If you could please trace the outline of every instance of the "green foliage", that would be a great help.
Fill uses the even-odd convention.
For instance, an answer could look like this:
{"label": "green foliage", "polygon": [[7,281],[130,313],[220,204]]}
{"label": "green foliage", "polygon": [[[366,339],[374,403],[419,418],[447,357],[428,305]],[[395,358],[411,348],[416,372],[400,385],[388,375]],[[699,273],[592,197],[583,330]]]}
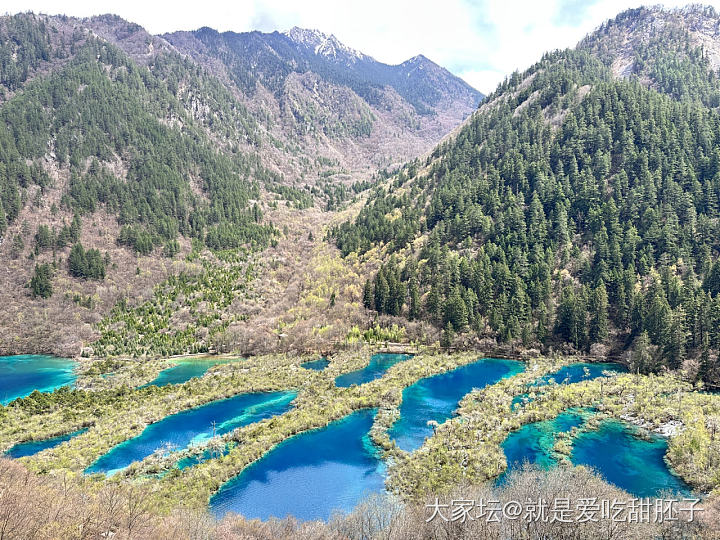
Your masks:
{"label": "green foliage", "polygon": [[62,227],[56,236],[56,244],[57,248],[63,248],[72,243],[76,243],[79,239],[81,227],[81,219],[76,213],[70,225],[64,222]]}
{"label": "green foliage", "polygon": [[592,291],[589,308],[590,317],[589,336],[590,343],[595,343],[604,341],[608,336],[608,301],[607,292],[602,280],[599,285]]}
{"label": "green foliage", "polygon": [[363,289],[363,303],[364,307],[368,309],[372,309],[374,304],[373,303],[373,291],[371,283],[369,279],[367,279]]}
{"label": "green foliage", "polygon": [[53,292],[52,283],[51,283],[53,271],[51,264],[47,263],[42,264],[36,264],[35,267],[34,274],[29,284],[32,296],[35,297],[48,298],[52,296]]}
{"label": "green foliage", "polygon": [[405,328],[394,324],[389,327],[385,327],[375,324],[374,326],[362,332],[357,326],[353,326],[346,337],[346,340],[350,343],[361,341],[368,343],[389,342],[402,342],[405,338]]}
{"label": "green foliage", "polygon": [[179,253],[180,249],[179,242],[175,239],[168,241],[165,245],[163,251],[163,255],[168,258],[172,258]]}
{"label": "green foliage", "polygon": [[10,254],[13,259],[17,259],[22,253],[25,247],[24,241],[21,235],[17,234],[13,237]]}
{"label": "green foliage", "polygon": [[148,255],[153,251],[154,239],[150,233],[145,229],[139,226],[129,225],[125,225],[121,229],[118,239],[118,243],[130,247],[132,247],[135,252],[141,255]]}
{"label": "green foliage", "polygon": [[105,261],[98,249],[90,249],[86,251],[80,242],[72,247],[68,260],[68,267],[70,275],[81,278],[101,280],[105,278],[106,269],[105,268]]}
{"label": "green foliage", "polygon": [[455,334],[452,323],[448,321],[445,326],[443,330],[441,335],[440,346],[446,349],[451,347]]}
{"label": "green foliage", "polygon": [[92,345],[97,356],[165,356],[209,351],[211,338],[225,330],[237,317],[224,314],[232,302],[247,290],[247,286],[254,276],[254,268],[245,250],[219,253],[221,260],[203,255],[194,255],[193,260],[197,263],[195,271],[188,270],[171,276],[164,282],[156,286],[152,298],[133,306],[125,298],[121,298],[110,314],[99,323],[100,338]]}
{"label": "green foliage", "polygon": [[41,21],[37,21],[33,15],[17,15],[10,17],[4,17],[0,23],[0,85],[12,91],[17,90],[28,78],[32,70],[38,68],[43,61],[47,61],[51,59],[50,36],[47,26]]}
{"label": "green foliage", "polygon": [[38,228],[37,232],[35,236],[36,249],[36,253],[46,250],[53,247],[56,243],[55,236],[53,232],[47,225],[41,224]]}
{"label": "green foliage", "polygon": [[291,203],[294,208],[301,209],[311,208],[314,205],[313,196],[308,189],[301,189],[276,183],[275,182],[266,184],[268,190],[277,194],[281,198]]}
{"label": "green foliage", "polygon": [[[70,168],[70,182],[61,204],[80,214],[92,213],[102,206],[117,216],[121,224],[135,227],[120,239],[141,253],[149,253],[148,241],[160,246],[180,235],[203,238],[209,228],[223,227],[224,238],[213,246],[217,249],[247,243],[266,245],[274,231],[260,224],[248,206],[249,199],[259,199],[258,180],[267,182],[277,178],[261,166],[258,155],[217,151],[197,121],[186,114],[182,102],[193,98],[178,91],[180,81],[198,83],[194,90],[211,101],[219,120],[208,129],[247,135],[248,141],[255,141],[255,126],[244,109],[220,84],[187,61],[172,55],[159,57],[152,71],[138,65],[112,44],[77,33],[71,45],[75,55],[46,77],[35,77],[0,107],[0,168],[0,233],[18,217],[25,188],[34,183],[44,190],[51,182],[41,164],[48,150],[48,141],[54,141],[52,150],[60,163]],[[0,81],[14,87],[27,78],[27,70],[38,61],[68,54],[52,47],[44,37],[48,31],[44,23],[27,14],[3,19],[0,31],[9,33],[0,50]],[[122,159],[128,164],[121,176],[107,165]],[[191,190],[189,178],[196,180],[206,198]],[[77,241],[60,233],[58,244],[63,245]],[[7,56],[17,56],[17,60],[7,60]]]}

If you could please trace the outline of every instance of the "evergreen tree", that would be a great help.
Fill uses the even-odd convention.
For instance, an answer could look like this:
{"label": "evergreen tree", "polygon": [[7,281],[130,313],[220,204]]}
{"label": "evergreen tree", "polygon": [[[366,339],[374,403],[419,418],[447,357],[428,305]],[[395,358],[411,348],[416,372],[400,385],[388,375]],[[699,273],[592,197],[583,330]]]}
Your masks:
{"label": "evergreen tree", "polygon": [[385,312],[389,294],[389,288],[383,267],[377,274],[375,279],[374,290],[374,304],[375,310],[381,313]]}
{"label": "evergreen tree", "polygon": [[31,291],[33,297],[49,298],[53,294],[53,290],[51,281],[52,277],[52,267],[48,262],[43,264],[36,264],[35,267],[34,274],[29,284]]}
{"label": "evergreen tree", "polygon": [[437,322],[441,320],[441,300],[439,291],[437,286],[433,285],[430,290],[426,298],[425,309],[428,314],[433,322]]}
{"label": "evergreen tree", "polygon": [[81,243],[76,243],[72,248],[68,260],[68,266],[69,272],[72,276],[84,278],[87,273],[87,262],[84,248]]}
{"label": "evergreen tree", "polygon": [[409,320],[413,320],[417,319],[420,315],[420,298],[418,285],[417,280],[413,278],[410,282],[409,289],[409,309],[408,316]]}
{"label": "evergreen tree", "polygon": [[705,280],[703,286],[704,289],[714,296],[720,293],[720,258],[713,263],[710,271]]}
{"label": "evergreen tree", "polygon": [[79,242],[72,247],[68,260],[68,266],[69,272],[72,276],[87,279],[104,279],[105,275],[105,261],[98,249],[90,249],[86,251],[80,242]]}
{"label": "evergreen tree", "polygon": [[51,248],[55,243],[54,235],[48,226],[42,223],[38,228],[35,236],[36,248],[36,253]]}
{"label": "evergreen tree", "polygon": [[364,286],[363,291],[363,304],[365,308],[369,309],[373,309],[374,305],[373,291],[372,286],[370,279],[367,279]]}
{"label": "evergreen tree", "polygon": [[604,282],[600,281],[599,285],[593,290],[589,308],[590,314],[590,320],[589,337],[590,343],[595,343],[604,341],[608,336],[608,300],[607,293]]}
{"label": "evergreen tree", "polygon": [[684,310],[681,307],[672,313],[667,335],[664,341],[663,351],[669,367],[676,369],[681,366],[686,357],[686,342],[687,340],[686,319]]}
{"label": "evergreen tree", "polygon": [[630,357],[630,365],[633,372],[644,374],[648,373],[654,370],[655,366],[649,337],[647,332],[643,332],[634,340]]}
{"label": "evergreen tree", "polygon": [[452,342],[453,342],[455,335],[452,324],[449,321],[445,326],[445,327],[441,334],[441,338],[440,343],[441,347],[446,349],[452,346]]}
{"label": "evergreen tree", "polygon": [[568,285],[563,290],[560,303],[557,314],[555,326],[555,333],[562,339],[577,344],[578,339],[576,333],[577,324],[576,317],[576,299],[575,292],[572,286]]}
{"label": "evergreen tree", "polygon": [[443,313],[445,323],[451,325],[454,331],[461,331],[467,326],[468,322],[467,308],[459,292],[459,288],[455,288],[444,304]]}
{"label": "evergreen tree", "polygon": [[17,234],[13,238],[11,249],[11,257],[16,260],[22,253],[25,247],[25,244],[21,235]]}

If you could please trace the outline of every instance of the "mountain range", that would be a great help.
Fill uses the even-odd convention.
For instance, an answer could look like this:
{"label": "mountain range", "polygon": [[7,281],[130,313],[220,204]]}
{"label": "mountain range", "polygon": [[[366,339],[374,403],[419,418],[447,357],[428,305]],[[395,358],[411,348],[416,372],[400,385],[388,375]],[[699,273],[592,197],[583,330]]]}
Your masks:
{"label": "mountain range", "polygon": [[[713,8],[695,6],[681,9],[637,8],[609,20],[571,49],[548,52],[526,71],[513,73],[487,97],[420,55],[397,66],[385,65],[321,32],[294,28],[284,33],[220,33],[208,28],[153,37],[138,26],[111,15],[84,19],[21,15],[0,21],[0,186],[3,275],[2,351],[38,350],[38,336],[48,337],[55,353],[171,354],[225,348],[246,352],[321,349],[365,333],[466,348],[498,348],[574,352],[597,358],[625,359],[638,372],[681,369],[698,381],[720,383],[720,114],[720,17]],[[242,273],[247,283],[233,296],[225,281]],[[247,248],[253,262],[243,271],[232,261]],[[222,301],[210,291],[214,282],[229,295]],[[160,291],[171,291],[172,305],[163,307]]]}
{"label": "mountain range", "polygon": [[[282,142],[290,152],[318,155],[352,172],[395,166],[428,149],[475,109],[483,96],[463,81],[421,55],[395,66],[384,64],[339,42],[334,36],[295,27],[285,33],[231,32],[221,33],[206,27],[193,32],[176,32],[159,36],[150,36],[140,27],[112,16],[101,16],[82,21],[94,32],[123,49],[135,60],[152,66],[152,59],[159,54],[176,52],[202,66],[226,85],[237,99],[250,110],[271,138]],[[287,155],[277,156],[278,166],[291,176],[302,166],[299,162],[285,167]]]}

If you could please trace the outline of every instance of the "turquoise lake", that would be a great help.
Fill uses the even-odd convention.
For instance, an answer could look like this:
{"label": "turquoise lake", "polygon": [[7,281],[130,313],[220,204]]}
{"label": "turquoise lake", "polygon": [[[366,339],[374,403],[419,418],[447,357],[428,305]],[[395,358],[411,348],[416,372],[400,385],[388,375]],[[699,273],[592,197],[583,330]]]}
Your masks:
{"label": "turquoise lake", "polygon": [[73,385],[76,379],[74,372],[75,362],[71,360],[42,355],[19,355],[15,356],[0,356],[0,404],[6,405],[15,399],[29,395],[35,390],[43,392],[50,392],[63,386]]}
{"label": "turquoise lake", "polygon": [[176,468],[180,470],[191,467],[211,459],[226,455],[229,451],[229,445],[226,444],[222,450],[214,449],[206,449],[201,453],[183,458],[176,463]]}
{"label": "turquoise lake", "polygon": [[356,412],[323,428],[297,435],[281,443],[226,484],[211,498],[210,509],[219,518],[230,512],[241,514],[249,519],[292,516],[300,520],[327,520],[334,511],[351,511],[366,495],[383,491],[385,466],[378,456],[378,451],[369,438],[368,433],[373,423],[375,410],[369,409]]}
{"label": "turquoise lake", "polygon": [[[626,367],[620,364],[614,363],[574,363],[563,367],[557,371],[539,378],[531,384],[536,387],[547,385],[552,378],[557,384],[572,384],[595,379],[599,377],[606,376],[604,372],[617,373],[627,373],[628,371]],[[512,404],[514,406],[528,400],[527,394],[522,394],[517,396],[513,399]]]}
{"label": "turquoise lake", "polygon": [[301,367],[311,370],[322,371],[327,368],[330,363],[328,359],[322,358],[317,360],[306,362],[301,364]]}
{"label": "turquoise lake", "polygon": [[625,373],[628,371],[626,367],[620,364],[614,363],[574,363],[563,367],[556,372],[552,373],[540,378],[535,384],[538,386],[548,383],[551,377],[557,384],[571,384],[594,379],[605,375],[603,372],[620,373]]}
{"label": "turquoise lake", "polygon": [[672,474],[664,460],[667,444],[665,439],[655,434],[650,441],[633,436],[632,430],[618,420],[609,420],[602,423],[598,431],[583,433],[576,439],[571,457],[573,464],[593,467],[609,482],[625,490],[638,497],[655,497],[666,491],[686,495],[690,494],[690,488],[678,477]]}
{"label": "turquoise lake", "polygon": [[143,460],[159,449],[167,447],[177,450],[211,439],[213,432],[212,422],[216,423],[215,434],[221,435],[243,426],[286,412],[292,407],[291,402],[296,396],[296,392],[273,392],[271,393],[248,393],[217,401],[171,415],[149,426],[139,435],[114,447],[85,470],[85,474],[102,473],[111,475],[125,468],[134,462]]}
{"label": "turquoise lake", "polygon": [[[655,497],[666,491],[686,495],[691,491],[680,478],[672,474],[664,460],[667,443],[662,437],[654,436],[650,440],[634,437],[632,428],[615,419],[602,422],[598,430],[581,433],[575,440],[570,458],[573,464],[592,467],[609,482],[637,497]],[[582,416],[569,411],[551,420],[526,425],[509,435],[502,446],[509,467],[498,479],[498,483],[502,483],[509,472],[519,467],[526,461],[547,469],[558,464],[551,454],[553,443],[553,433],[566,432],[582,424]]]}
{"label": "turquoise lake", "polygon": [[524,369],[524,363],[512,360],[485,358],[442,374],[422,379],[405,389],[400,409],[400,416],[389,431],[389,435],[402,450],[412,451],[420,447],[426,438],[434,431],[426,423],[431,420],[442,423],[452,416],[462,398],[475,388],[479,389],[520,372]]}
{"label": "turquoise lake", "polygon": [[181,360],[175,365],[160,372],[156,379],[140,387],[143,388],[154,385],[159,387],[174,384],[181,384],[188,381],[193,378],[197,378],[201,377],[212,367],[216,365],[231,362],[234,360],[211,358],[202,358],[200,359],[193,359]]}
{"label": "turquoise lake", "polygon": [[383,376],[388,369],[399,362],[409,359],[412,356],[403,354],[395,354],[380,353],[372,355],[368,366],[361,369],[336,377],[335,382],[336,386],[341,387],[348,387],[353,384],[360,385],[377,379]]}
{"label": "turquoise lake", "polygon": [[15,445],[5,452],[5,457],[17,459],[18,458],[34,455],[44,450],[53,448],[71,439],[88,431],[88,427],[80,430],[48,439],[37,441],[31,441],[20,443]]}
{"label": "turquoise lake", "polygon": [[509,472],[522,466],[524,462],[537,465],[543,468],[549,468],[557,464],[551,454],[554,443],[553,433],[569,432],[573,427],[579,427],[583,422],[583,417],[573,412],[566,412],[559,415],[554,419],[527,424],[516,431],[510,433],[502,445],[507,461],[507,469],[497,480],[497,484],[502,484]]}

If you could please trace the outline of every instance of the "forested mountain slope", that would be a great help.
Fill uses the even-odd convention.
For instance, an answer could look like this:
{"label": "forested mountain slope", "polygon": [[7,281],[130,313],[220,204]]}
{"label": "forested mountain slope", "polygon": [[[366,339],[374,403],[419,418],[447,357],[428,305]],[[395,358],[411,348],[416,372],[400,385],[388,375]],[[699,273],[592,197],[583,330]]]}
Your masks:
{"label": "forested mountain slope", "polygon": [[[226,56],[224,44],[201,56],[176,35],[177,47],[162,37],[149,35],[142,27],[112,15],[88,18],[24,14],[0,17],[0,299],[6,307],[0,315],[0,352],[53,352],[74,355],[99,337],[100,328],[114,336],[137,304],[149,317],[138,321],[125,350],[112,338],[101,345],[104,352],[178,353],[209,349],[211,336],[246,316],[236,297],[253,277],[247,257],[222,252],[242,248],[258,251],[298,231],[277,228],[269,217],[281,204],[299,212],[314,206],[313,215],[336,209],[369,185],[377,156],[385,155],[384,164],[397,163],[428,149],[473,110],[482,96],[454,76],[421,57],[397,67],[385,66],[317,32],[294,29],[287,34],[217,34],[207,28],[187,36],[209,36],[232,45],[233,56]],[[270,91],[276,65],[256,51],[264,70],[244,71],[248,64],[238,64],[257,39],[262,43],[282,40],[286,54],[279,63],[287,79]],[[154,285],[181,291],[158,321]],[[365,98],[371,94],[394,102],[381,112]],[[220,296],[213,288],[231,291],[221,300],[225,308],[235,299],[233,314],[215,308]],[[111,327],[96,324],[114,307],[118,323]],[[377,125],[392,135],[375,137]],[[295,113],[313,116],[298,122]],[[392,159],[382,148],[392,148]]]}
{"label": "forested mountain slope", "polygon": [[[44,342],[38,348],[63,347],[71,335],[84,334],[82,321],[91,321],[96,308],[106,309],[120,296],[159,277],[155,273],[181,249],[180,242],[193,241],[214,250],[250,245],[266,246],[275,232],[254,201],[260,199],[260,184],[276,182],[279,178],[265,168],[252,144],[256,125],[239,104],[216,99],[217,109],[208,108],[202,119],[194,116],[173,89],[174,80],[190,80],[196,93],[202,93],[207,104],[224,91],[197,67],[174,54],[158,59],[154,72],[132,60],[120,49],[67,20],[21,15],[1,19],[2,48],[2,102],[0,108],[0,246],[3,267],[4,333],[0,347],[8,351],[29,349],[24,337],[28,332]],[[220,121],[209,127],[203,122],[224,113],[235,139],[242,137],[244,144],[217,149]],[[147,276],[141,276],[140,261],[133,258],[154,254]],[[57,329],[61,335],[55,340],[50,328]],[[74,332],[65,332],[66,324],[74,327]]]}
{"label": "forested mountain slope", "polygon": [[643,372],[683,367],[702,380],[720,383],[720,260],[720,118],[715,54],[720,43],[720,16],[709,7],[679,10],[641,9],[626,12],[606,23],[572,50],[552,52],[524,73],[515,73],[490,96],[457,134],[439,146],[425,162],[414,161],[374,192],[357,218],[334,229],[333,234],[343,253],[379,254],[383,262],[375,276],[365,284],[364,305],[381,313],[430,320],[443,330],[444,342],[490,338],[503,342],[627,356],[634,368]]}

